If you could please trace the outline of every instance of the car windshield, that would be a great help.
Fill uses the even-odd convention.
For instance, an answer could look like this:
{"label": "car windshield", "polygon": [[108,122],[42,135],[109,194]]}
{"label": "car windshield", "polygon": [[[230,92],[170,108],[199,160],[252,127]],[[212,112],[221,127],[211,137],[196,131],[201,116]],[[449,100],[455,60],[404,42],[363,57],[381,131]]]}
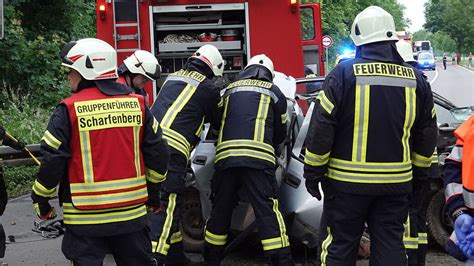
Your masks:
{"label": "car windshield", "polygon": [[426,54],[421,54],[417,57],[420,59],[433,59],[433,56],[431,54],[425,53]]}

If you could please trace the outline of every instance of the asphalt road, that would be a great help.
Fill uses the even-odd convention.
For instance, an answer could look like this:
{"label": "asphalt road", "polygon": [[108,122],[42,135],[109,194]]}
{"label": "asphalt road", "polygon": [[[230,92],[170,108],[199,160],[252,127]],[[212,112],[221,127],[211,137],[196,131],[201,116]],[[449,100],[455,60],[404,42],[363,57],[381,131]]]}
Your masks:
{"label": "asphalt road", "polygon": [[[37,233],[31,231],[35,219],[33,210],[29,196],[25,196],[10,201],[2,220],[7,236],[13,236],[12,242],[8,244],[5,258],[0,260],[11,265],[70,265],[61,252],[61,237],[52,239],[46,239],[42,237]],[[455,65],[448,65],[447,71],[442,69],[442,64],[437,64],[437,71],[427,71],[425,72],[432,85],[433,90],[444,96],[459,106],[474,105],[474,72]],[[241,249],[228,255],[222,265],[264,265],[260,249],[246,245]],[[445,254],[438,248],[432,247],[429,252],[427,260],[427,265],[457,265],[456,261]],[[295,259],[299,265],[314,265],[315,253],[299,249],[294,252]],[[199,261],[201,258],[199,254],[186,254],[194,261]],[[112,258],[107,257],[104,265],[114,265]],[[368,260],[360,260],[357,265],[368,265]]]}

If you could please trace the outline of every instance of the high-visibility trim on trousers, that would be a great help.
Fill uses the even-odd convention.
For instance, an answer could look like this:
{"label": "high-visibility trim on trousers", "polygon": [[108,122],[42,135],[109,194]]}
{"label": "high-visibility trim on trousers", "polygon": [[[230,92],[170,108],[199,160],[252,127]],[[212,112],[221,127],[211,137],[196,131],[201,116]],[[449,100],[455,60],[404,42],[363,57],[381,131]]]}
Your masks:
{"label": "high-visibility trim on trousers", "polygon": [[212,233],[206,229],[205,232],[205,241],[210,244],[214,245],[221,246],[225,245],[227,240],[227,235],[219,235]]}
{"label": "high-visibility trim on trousers", "polygon": [[368,172],[380,172],[384,173],[387,172],[404,172],[412,170],[412,164],[410,161],[402,162],[356,162],[334,158],[329,158],[329,167],[336,169],[351,171]]}
{"label": "high-visibility trim on trousers", "polygon": [[34,192],[36,194],[40,196],[50,198],[55,196],[56,192],[56,187],[52,188],[53,189],[48,189],[45,187],[36,179],[32,187],[32,189]]}
{"label": "high-visibility trim on trousers", "polygon": [[428,237],[427,233],[418,233],[418,244],[421,245],[427,245],[428,243]]}
{"label": "high-visibility trim on trousers", "polygon": [[314,153],[311,152],[307,149],[306,149],[304,158],[304,162],[309,165],[312,166],[321,166],[327,164],[329,160],[330,152],[329,152],[325,154],[321,155]]}
{"label": "high-visibility trim on trousers", "polygon": [[328,249],[332,242],[333,239],[329,225],[327,228],[327,236],[325,240],[324,240],[322,244],[321,261],[321,265],[324,266],[325,266],[327,262],[326,261],[328,253]]}
{"label": "high-visibility trim on trousers", "polygon": [[157,248],[153,251],[164,255],[167,255],[169,247],[169,246],[166,242],[170,235],[171,228],[173,221],[173,217],[176,205],[176,201],[177,195],[176,193],[170,193],[169,196],[169,201],[168,206],[166,210],[166,218],[163,227],[162,233],[159,239]]}
{"label": "high-visibility trim on trousers", "polygon": [[[286,228],[284,220],[282,215],[280,211],[279,210],[279,203],[277,199],[273,198],[272,197],[273,205],[273,211],[275,214],[279,226],[281,243],[281,247],[285,247],[289,246],[288,236],[287,236],[286,232]],[[270,248],[273,249],[278,247],[273,247],[275,248]],[[265,247],[264,245],[264,249],[265,251]]]}
{"label": "high-visibility trim on trousers", "polygon": [[285,238],[279,237],[268,239],[261,240],[262,246],[263,246],[263,250],[266,251],[282,248],[289,246],[284,244],[289,242],[287,235]]}
{"label": "high-visibility trim on trousers", "polygon": [[408,216],[407,219],[405,226],[405,230],[403,236],[403,242],[406,249],[418,249],[418,237],[412,237],[411,234],[411,229],[410,216]]}
{"label": "high-visibility trim on trousers", "polygon": [[328,177],[335,180],[354,183],[367,183],[365,184],[371,183],[375,184],[386,183],[400,183],[407,182],[412,180],[412,173],[411,171],[403,173],[380,174],[378,173],[370,174],[372,173],[353,173],[340,171],[330,168],[328,170]]}
{"label": "high-visibility trim on trousers", "polygon": [[173,244],[178,243],[183,241],[182,236],[181,231],[179,231],[171,235],[170,242],[170,244]]}
{"label": "high-visibility trim on trousers", "polygon": [[127,221],[139,218],[147,214],[145,205],[141,204],[117,208],[104,209],[98,210],[81,210],[77,209],[70,203],[63,203],[64,221],[65,224],[77,225],[90,224],[102,224]]}

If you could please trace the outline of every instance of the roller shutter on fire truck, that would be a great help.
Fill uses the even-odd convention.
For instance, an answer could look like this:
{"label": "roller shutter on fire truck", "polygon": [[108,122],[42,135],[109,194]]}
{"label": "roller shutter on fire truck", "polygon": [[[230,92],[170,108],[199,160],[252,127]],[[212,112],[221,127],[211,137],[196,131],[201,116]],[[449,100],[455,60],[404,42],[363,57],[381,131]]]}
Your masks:
{"label": "roller shutter on fire truck", "polygon": [[[97,37],[106,41],[115,47],[118,53],[119,63],[135,50],[140,49],[151,51],[158,59],[162,68],[162,77],[154,86],[147,89],[154,99],[159,88],[167,75],[181,69],[190,55],[201,46],[205,44],[215,45],[221,52],[225,60],[224,75],[224,83],[231,82],[244,67],[251,56],[263,53],[269,56],[274,62],[276,70],[295,77],[303,77],[305,65],[320,75],[324,75],[321,50],[321,21],[319,4],[300,5],[296,0],[188,0],[97,0]],[[305,15],[302,27],[301,14]]]}

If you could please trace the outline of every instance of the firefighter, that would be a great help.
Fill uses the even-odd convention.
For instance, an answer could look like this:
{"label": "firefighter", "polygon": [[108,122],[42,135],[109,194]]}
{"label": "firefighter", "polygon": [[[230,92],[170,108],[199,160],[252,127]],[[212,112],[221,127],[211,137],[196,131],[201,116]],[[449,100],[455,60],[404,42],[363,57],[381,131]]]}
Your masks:
{"label": "firefighter", "polygon": [[[426,211],[423,207],[426,203],[425,196],[429,191],[429,182],[425,181],[420,182],[420,181],[416,179],[412,181],[418,183],[413,185],[413,190],[410,197],[408,216],[405,226],[405,230],[403,238],[404,245],[408,256],[408,265],[425,265],[426,255],[428,242],[427,231]],[[405,41],[401,40],[396,43],[398,52],[405,62],[415,68],[417,63],[413,56],[413,53],[411,44]],[[439,178],[438,154],[436,148],[431,159],[430,178]],[[423,74],[424,79],[428,78]]]}
{"label": "firefighter", "polygon": [[159,78],[161,74],[161,67],[158,62],[154,55],[147,51],[141,50],[136,50],[132,55],[125,59],[118,69],[119,78],[118,78],[117,82],[124,84],[134,89],[135,93],[144,96],[146,106],[149,106],[149,96],[145,90],[144,91],[144,86],[149,82],[155,80]]}
{"label": "firefighter", "polygon": [[220,53],[216,47],[211,45],[204,45],[195,52],[188,60],[184,68],[168,76],[151,110],[153,114],[160,123],[163,133],[163,138],[167,140],[170,147],[170,159],[168,177],[161,185],[161,206],[159,212],[152,214],[152,226],[151,230],[153,251],[155,256],[159,263],[167,264],[184,264],[189,261],[184,254],[181,234],[179,229],[179,225],[182,215],[183,195],[185,187],[186,167],[191,151],[199,141],[205,123],[210,122],[212,131],[217,132],[219,125],[218,105],[222,104],[220,98],[220,89],[214,85],[211,79],[223,75],[224,62]]}
{"label": "firefighter", "polygon": [[[0,146],[3,145],[8,146],[16,150],[21,151],[25,149],[25,143],[21,141],[16,138],[13,138],[6,134],[6,131],[2,124],[0,124]],[[2,216],[5,210],[8,201],[8,197],[6,183],[3,173],[3,169],[0,164],[0,216]],[[6,237],[4,229],[2,224],[0,222],[0,258],[4,258],[6,247]]]}
{"label": "firefighter", "polygon": [[[474,238],[467,239],[467,236],[473,232],[473,228],[472,209],[474,209],[474,199],[473,195],[474,187],[474,179],[472,178],[474,162],[474,146],[473,132],[474,115],[467,120],[453,133],[457,137],[457,141],[450,154],[445,160],[444,179],[444,185],[447,209],[450,216],[454,222],[454,228],[455,230],[447,244],[446,249],[449,253],[459,260],[464,261],[468,259],[474,260],[474,244],[468,244],[474,241]],[[473,250],[469,250],[471,245]]]}
{"label": "firefighter", "polygon": [[101,265],[106,253],[112,253],[117,265],[153,265],[150,240],[148,233],[145,204],[157,205],[159,201],[159,183],[165,179],[169,152],[158,123],[144,103],[144,96],[132,94],[129,87],[115,82],[117,77],[116,52],[110,45],[98,39],[88,38],[69,43],[60,51],[63,66],[69,69],[68,77],[70,89],[73,95],[65,99],[55,108],[41,142],[42,163],[32,189],[32,197],[36,213],[41,220],[53,219],[56,215],[55,209],[49,204],[49,200],[56,194],[56,187],[59,183],[58,194],[63,211],[66,230],[62,244],[63,254],[75,265]]}
{"label": "firefighter", "polygon": [[323,265],[355,265],[360,239],[364,230],[364,222],[368,224],[371,241],[370,265],[406,265],[406,256],[402,239],[408,211],[408,197],[412,190],[412,182],[415,187],[427,179],[437,136],[437,128],[431,89],[421,72],[404,63],[396,48],[397,37],[393,17],[380,7],[370,6],[357,15],[352,25],[351,37],[357,47],[356,58],[339,64],[327,77],[313,113],[307,137],[304,174],[308,193],[321,200],[320,182],[325,195],[323,208],[327,226],[320,228],[322,239],[321,261]]}
{"label": "firefighter", "polygon": [[273,84],[274,72],[272,60],[263,54],[252,57],[243,72],[239,74],[238,79],[227,87],[223,96],[224,102],[224,111],[216,151],[215,165],[216,171],[212,180],[212,210],[205,229],[204,260],[207,265],[219,265],[224,256],[224,252],[233,210],[239,200],[237,192],[241,187],[246,192],[253,207],[261,241],[268,265],[289,265],[293,264],[288,238],[283,217],[280,211],[278,199],[278,187],[275,177],[276,161],[275,152],[285,139],[286,133],[287,107],[286,98],[277,86]]}

